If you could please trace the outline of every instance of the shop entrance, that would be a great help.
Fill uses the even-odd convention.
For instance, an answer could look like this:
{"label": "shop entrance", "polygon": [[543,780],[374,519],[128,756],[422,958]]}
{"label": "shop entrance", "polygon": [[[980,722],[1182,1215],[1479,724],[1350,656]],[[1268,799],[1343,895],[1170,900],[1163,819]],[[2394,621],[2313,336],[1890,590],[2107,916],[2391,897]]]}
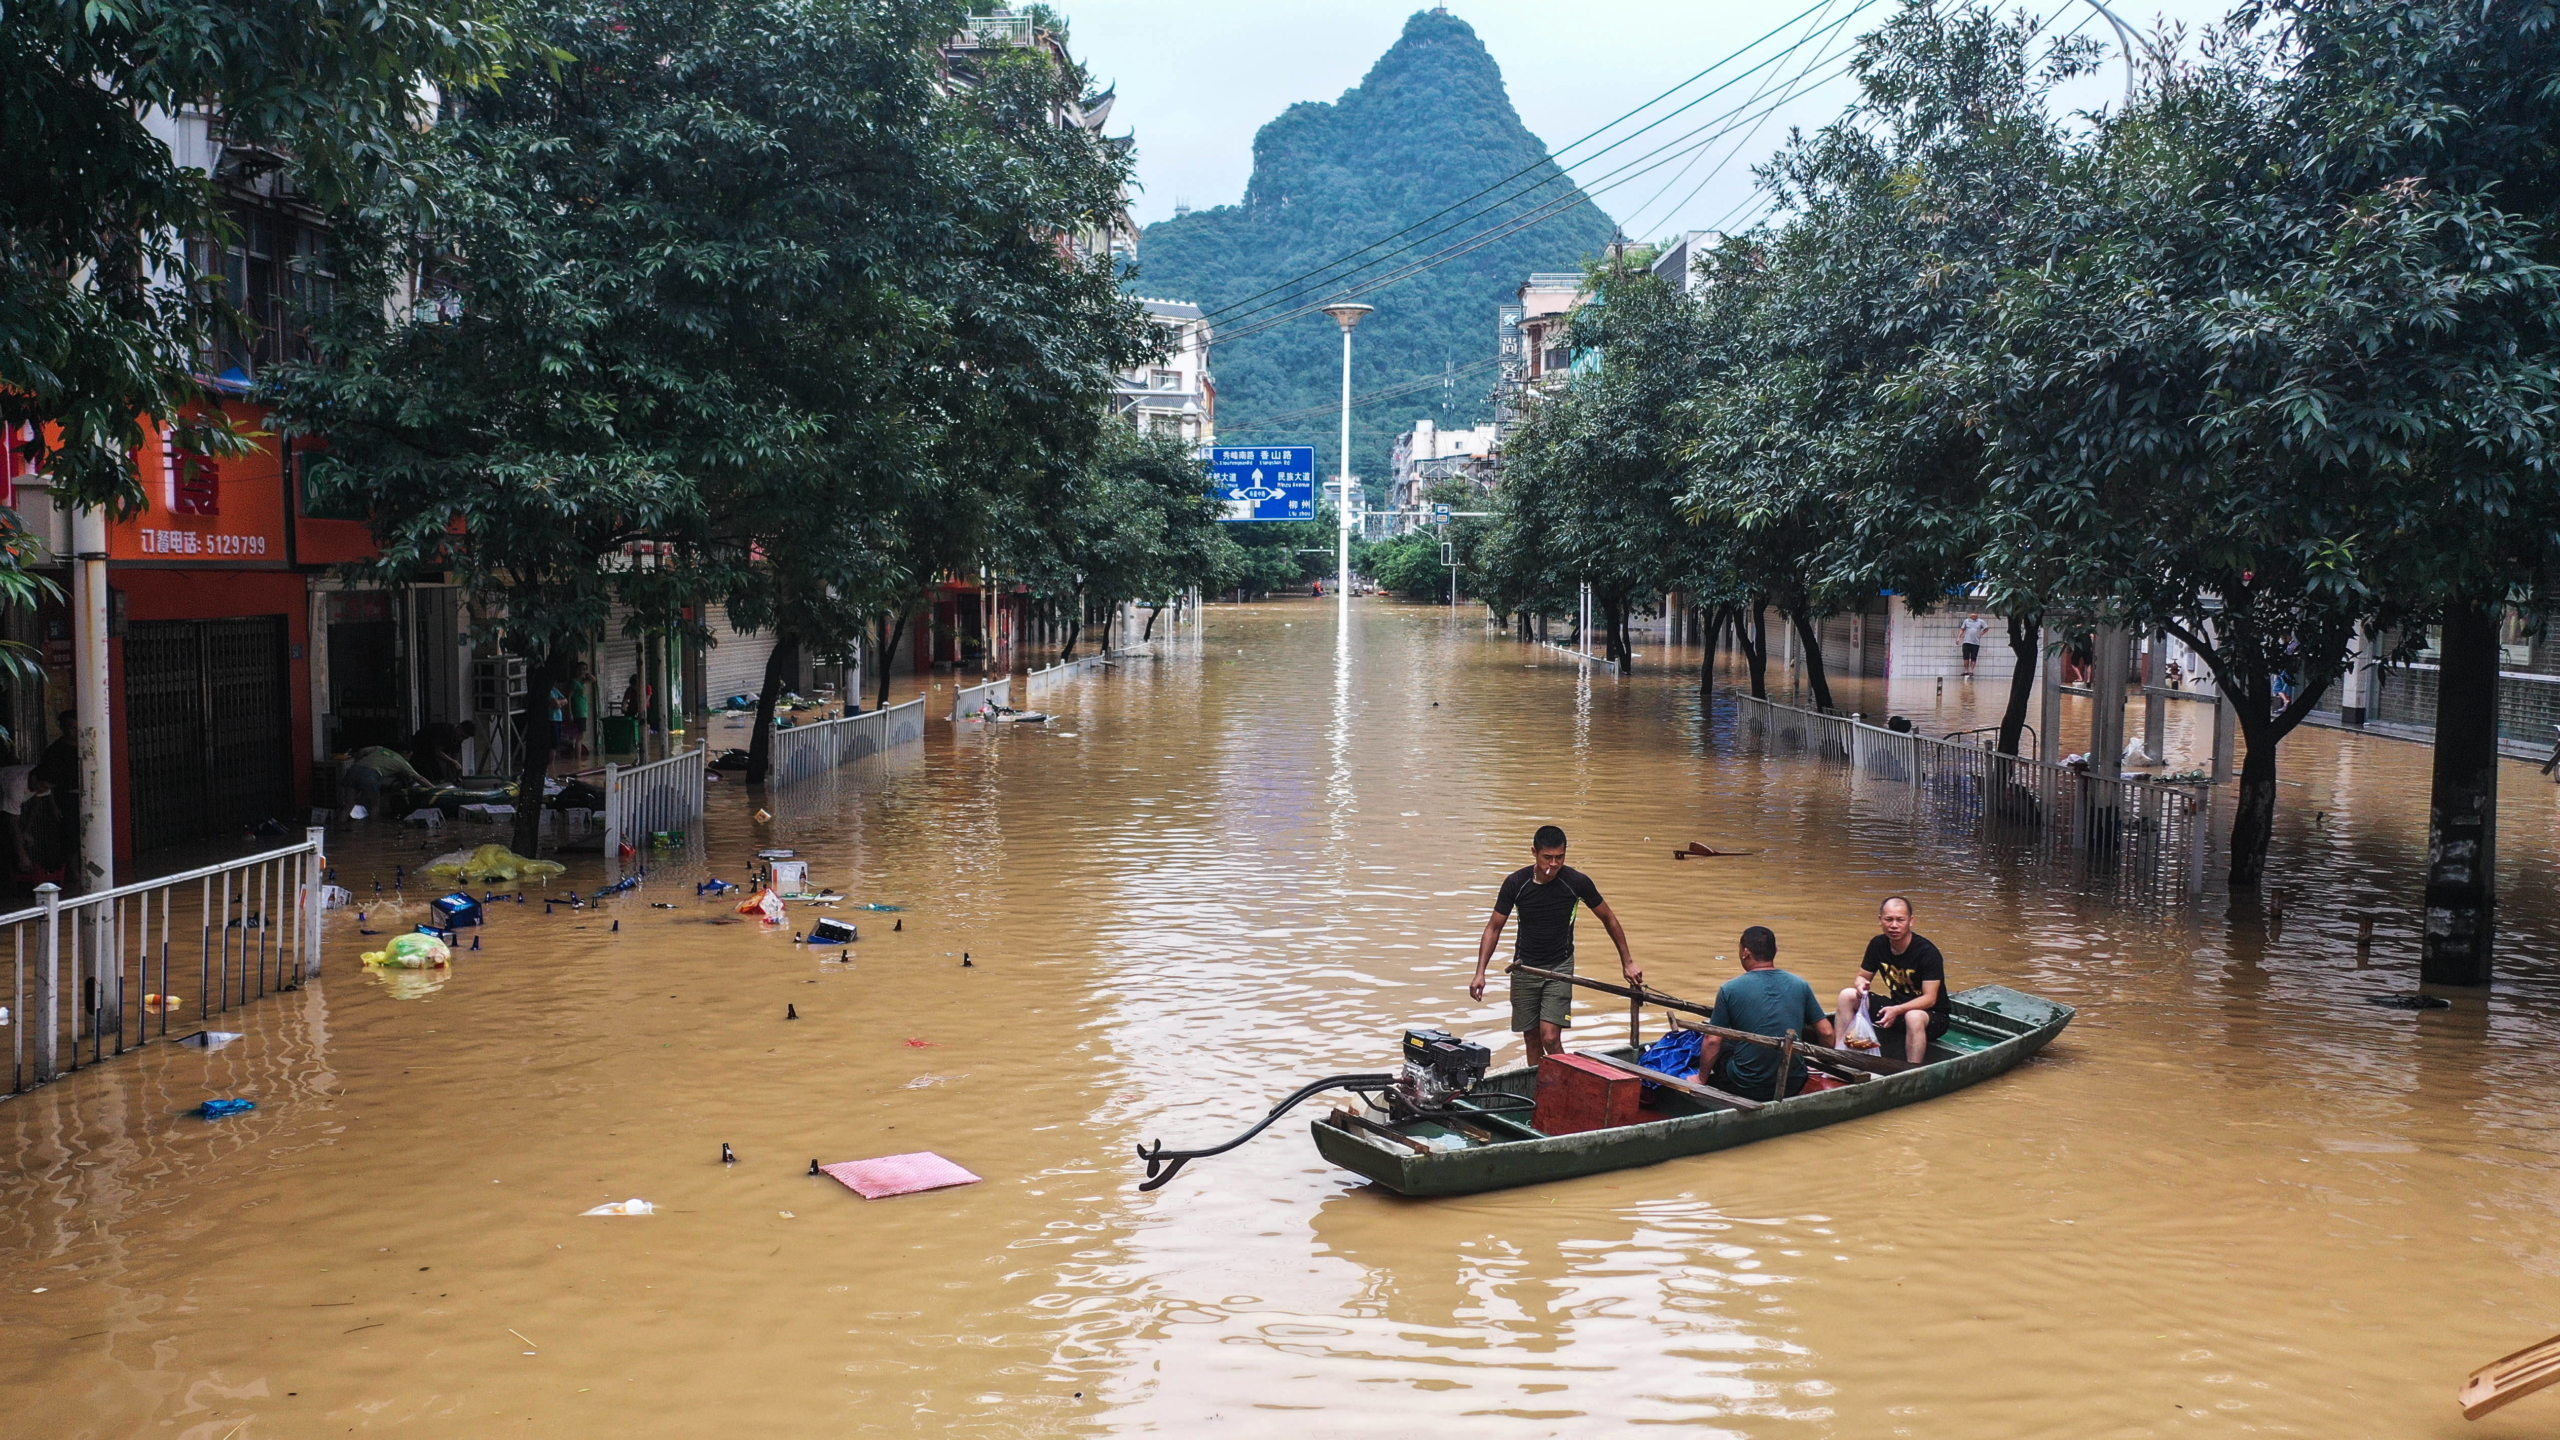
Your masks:
{"label": "shop entrance", "polygon": [[134,847],[138,853],[231,834],[291,809],[293,790],[289,750],[292,728],[286,617],[263,616],[201,621],[134,621],[124,637],[124,691]]}

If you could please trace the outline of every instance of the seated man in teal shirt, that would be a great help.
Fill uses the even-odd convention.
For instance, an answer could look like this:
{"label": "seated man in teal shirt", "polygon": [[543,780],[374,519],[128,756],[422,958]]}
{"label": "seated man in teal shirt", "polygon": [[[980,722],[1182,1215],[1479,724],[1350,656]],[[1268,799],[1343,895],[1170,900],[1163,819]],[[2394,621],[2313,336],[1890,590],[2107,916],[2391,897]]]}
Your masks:
{"label": "seated man in teal shirt", "polygon": [[[1714,1003],[1712,1021],[1718,1026],[1776,1038],[1793,1029],[1801,1039],[1829,1047],[1834,1041],[1834,1029],[1810,985],[1800,977],[1776,967],[1777,941],[1769,928],[1755,925],[1744,931],[1738,944],[1743,974],[1722,984]],[[1769,1046],[1705,1036],[1700,1053],[1699,1075],[1708,1083],[1745,1098],[1765,1101],[1783,1097],[1777,1090],[1777,1054]],[[1793,1062],[1784,1095],[1800,1091],[1808,1069],[1801,1057]]]}

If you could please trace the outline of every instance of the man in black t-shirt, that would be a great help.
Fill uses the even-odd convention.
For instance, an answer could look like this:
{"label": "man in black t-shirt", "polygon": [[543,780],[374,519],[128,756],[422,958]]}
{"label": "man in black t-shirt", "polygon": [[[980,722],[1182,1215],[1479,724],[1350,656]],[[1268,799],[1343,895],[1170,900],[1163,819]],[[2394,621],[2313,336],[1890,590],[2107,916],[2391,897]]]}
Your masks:
{"label": "man in black t-shirt", "polygon": [[[1616,947],[1627,983],[1640,984],[1643,972],[1634,960],[1622,925],[1587,876],[1563,864],[1568,841],[1560,827],[1545,824],[1533,835],[1533,865],[1506,876],[1480,941],[1479,962],[1468,993],[1475,1001],[1483,998],[1490,961],[1508,919],[1516,909],[1521,919],[1514,950],[1514,963],[1569,974],[1574,970],[1573,918],[1577,907],[1586,906],[1603,924]],[[1535,1067],[1548,1053],[1563,1053],[1561,1030],[1570,1024],[1571,985],[1564,981],[1515,974],[1511,977],[1512,1029],[1526,1036],[1529,1063]]]}
{"label": "man in black t-shirt", "polygon": [[[1937,946],[1912,930],[1912,909],[1907,897],[1888,896],[1879,907],[1879,933],[1867,946],[1855,984],[1841,993],[1838,1014],[1843,1032],[1860,1004],[1870,1005],[1869,1018],[1888,1057],[1899,1049],[1912,1064],[1925,1060],[1928,1041],[1944,1033],[1948,1024],[1944,959]],[[1880,984],[1884,996],[1879,1003],[1871,992]]]}

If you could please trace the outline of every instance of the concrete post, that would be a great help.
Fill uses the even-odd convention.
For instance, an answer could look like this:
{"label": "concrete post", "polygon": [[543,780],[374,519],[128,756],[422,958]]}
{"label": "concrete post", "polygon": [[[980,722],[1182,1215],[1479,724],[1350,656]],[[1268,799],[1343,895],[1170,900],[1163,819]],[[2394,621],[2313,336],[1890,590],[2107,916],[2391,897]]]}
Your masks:
{"label": "concrete post", "polygon": [[2088,756],[2089,774],[2111,780],[2120,777],[2124,744],[2126,684],[2125,665],[2126,635],[2120,627],[2100,626],[2094,634],[2093,707]]}
{"label": "concrete post", "polygon": [[50,881],[38,886],[36,894],[45,911],[43,950],[37,974],[37,992],[33,1009],[38,1030],[35,1058],[35,1077],[39,1082],[51,1080],[59,1070],[61,980],[60,969],[60,887]]}
{"label": "concrete post", "polygon": [[109,736],[109,605],[107,517],[101,509],[85,508],[74,511],[72,523],[75,562],[73,579],[74,675],[81,794],[78,869],[72,878],[80,893],[93,893],[114,886],[113,782]]}
{"label": "concrete post", "polygon": [[2040,631],[2040,646],[2043,650],[2038,731],[2038,759],[2048,765],[2058,765],[2061,757],[2061,703],[2062,699],[2060,637],[2052,627],[2046,626]]}
{"label": "concrete post", "polygon": [[306,829],[306,837],[312,848],[306,859],[305,873],[307,877],[302,915],[303,931],[301,938],[302,969],[305,978],[317,978],[321,973],[321,942],[323,898],[326,887],[325,830],[319,826]]}
{"label": "concrete post", "polygon": [[2373,639],[2366,627],[2360,623],[2350,640],[2346,667],[2342,680],[2340,700],[2340,718],[2343,725],[2360,727],[2366,723],[2370,701],[2369,691],[2371,678],[2370,658],[2374,647]]}
{"label": "concrete post", "polygon": [[2236,712],[2228,696],[2217,691],[2213,721],[2211,779],[2217,783],[2228,783],[2235,773],[2237,726]]}
{"label": "concrete post", "polygon": [[2147,675],[2144,689],[2145,703],[2143,752],[2146,764],[2157,766],[2164,763],[2166,697],[2165,664],[2167,653],[2165,633],[2153,631],[2147,641]]}

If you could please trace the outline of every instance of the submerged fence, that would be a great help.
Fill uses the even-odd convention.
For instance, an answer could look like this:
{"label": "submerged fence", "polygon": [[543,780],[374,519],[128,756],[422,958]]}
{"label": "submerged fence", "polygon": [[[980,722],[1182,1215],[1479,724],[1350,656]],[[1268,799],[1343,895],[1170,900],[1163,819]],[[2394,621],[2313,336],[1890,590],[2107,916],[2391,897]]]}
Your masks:
{"label": "submerged fence", "polygon": [[774,731],[768,784],[786,784],[820,774],[895,747],[922,742],[925,700],[920,698],[900,704],[815,724]]}
{"label": "submerged fence", "polygon": [[51,884],[39,887],[40,906],[0,916],[15,960],[7,1023],[13,1061],[13,1093],[138,1046],[200,1029],[204,1022],[273,991],[293,990],[319,970],[323,832],[312,828],[303,844],[69,899]]}
{"label": "submerged fence", "polygon": [[955,723],[965,720],[988,703],[1011,708],[1011,680],[1008,676],[978,685],[960,688],[956,693],[950,718]]}
{"label": "submerged fence", "polygon": [[1618,673],[1619,662],[1571,646],[1551,641],[1538,641],[1539,647],[1578,661],[1586,665],[1600,667],[1613,674]]}
{"label": "submerged fence", "polygon": [[2163,903],[2191,898],[2202,891],[2210,823],[2206,791],[2139,777],[2108,779],[1970,744],[1885,729],[1852,719],[1738,696],[1738,733],[1766,752],[1804,754],[1882,790],[1884,803],[1906,805],[1912,820],[1948,843],[1972,842],[2025,863],[2072,866],[2088,883],[2119,898]]}
{"label": "submerged fence", "polygon": [[1057,685],[1104,666],[1108,661],[1106,654],[1096,653],[1030,671],[1026,677],[1025,690],[1026,701],[1036,699]]}
{"label": "submerged fence", "polygon": [[619,858],[625,846],[639,851],[653,832],[696,829],[704,813],[708,750],[699,747],[661,760],[633,766],[606,765],[604,783],[604,853],[609,863]]}

